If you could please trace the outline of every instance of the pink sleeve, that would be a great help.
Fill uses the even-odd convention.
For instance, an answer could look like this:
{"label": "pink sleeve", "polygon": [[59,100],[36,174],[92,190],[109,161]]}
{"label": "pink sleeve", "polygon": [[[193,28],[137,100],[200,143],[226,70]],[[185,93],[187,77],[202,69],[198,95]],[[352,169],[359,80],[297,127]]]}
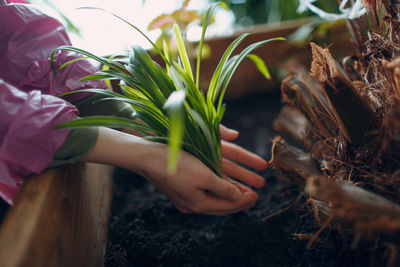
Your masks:
{"label": "pink sleeve", "polygon": [[[97,67],[86,61],[78,61],[72,64],[54,76],[51,69],[49,58],[51,52],[60,45],[70,45],[69,39],[60,23],[29,5],[17,4],[10,4],[4,6],[0,5],[0,149],[0,196],[10,204],[18,191],[19,186],[28,175],[41,173],[52,161],[54,154],[63,143],[69,132],[68,130],[53,130],[53,126],[76,117],[78,112],[74,106],[63,100],[53,96],[65,92],[85,88],[105,88],[104,82],[95,81],[80,83],[79,79],[96,71]],[[78,55],[68,52],[63,52],[56,55],[56,67],[71,59],[76,58]],[[76,94],[68,101],[73,101],[82,98],[82,94]]]}
{"label": "pink sleeve", "polygon": [[2,115],[0,118],[0,194],[7,202],[11,203],[13,198],[24,178],[32,174],[37,174],[41,172],[52,162],[54,154],[63,143],[70,130],[53,130],[54,126],[61,123],[75,118],[78,114],[76,107],[61,99],[50,95],[44,95],[39,91],[35,90],[28,93],[22,91],[7,83],[0,79],[0,112]]}
{"label": "pink sleeve", "polygon": [[[65,92],[86,88],[106,88],[104,82],[100,81],[91,81],[79,82],[81,78],[94,73],[98,70],[97,66],[86,60],[77,61],[55,75],[53,74],[49,58],[52,51],[58,47],[64,45],[71,45],[70,41],[62,25],[56,20],[42,13],[31,5],[17,4],[11,4],[0,7],[0,78],[26,92],[33,90],[40,90],[43,94],[58,95]],[[55,58],[55,67],[57,68],[67,61],[80,56],[71,52],[64,51],[56,53]],[[88,95],[76,94],[66,98],[69,101],[76,101]]]}

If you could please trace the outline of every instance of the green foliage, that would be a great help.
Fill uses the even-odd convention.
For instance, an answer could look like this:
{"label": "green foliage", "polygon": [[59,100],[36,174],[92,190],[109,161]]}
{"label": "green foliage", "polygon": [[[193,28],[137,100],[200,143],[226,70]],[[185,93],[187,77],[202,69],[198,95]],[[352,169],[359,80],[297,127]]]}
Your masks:
{"label": "green foliage", "polygon": [[306,24],[301,26],[295,31],[287,37],[288,41],[293,44],[300,46],[303,46],[309,42],[318,40],[321,41],[325,40],[329,37],[332,30],[345,24],[346,20],[343,19],[335,21],[330,21],[324,20],[318,17],[314,17]]}
{"label": "green foliage", "polygon": [[[95,117],[83,118],[62,124],[57,128],[66,128],[98,126],[104,126],[118,128],[130,127],[139,131],[148,139],[169,144],[169,171],[174,171],[178,162],[179,152],[181,148],[194,155],[218,175],[222,177],[221,160],[221,143],[219,127],[225,108],[223,104],[223,98],[231,77],[243,59],[249,56],[266,76],[268,72],[265,64],[261,63],[260,58],[250,54],[253,50],[273,40],[285,40],[281,38],[275,38],[252,44],[236,55],[232,56],[233,51],[248,34],[245,34],[237,38],[227,49],[214,73],[206,97],[199,88],[199,75],[201,56],[201,50],[199,52],[196,75],[193,75],[189,58],[178,26],[174,26],[175,37],[177,41],[179,50],[179,57],[177,61],[170,58],[168,45],[164,42],[163,52],[149,40],[153,46],[163,59],[165,64],[165,69],[156,63],[142,47],[136,46],[132,47],[129,57],[126,61],[99,57],[87,51],[69,46],[60,47],[51,54],[52,61],[57,50],[64,50],[73,51],[95,60],[106,66],[96,74],[86,77],[81,80],[107,79],[106,80],[116,79],[121,81],[122,95],[108,90],[88,89],[67,93],[68,94],[79,92],[92,92],[107,96],[101,101],[122,101],[130,104],[136,110],[136,115],[144,124],[116,117]],[[200,44],[202,44],[208,21],[213,11],[220,3],[215,3],[210,6],[206,13]],[[130,24],[135,29],[144,35],[138,28]]]}
{"label": "green foliage", "polygon": [[[276,22],[307,17],[315,15],[311,12],[307,12],[299,14],[297,11],[299,0],[268,0],[264,1],[256,0],[223,0],[235,14],[236,23],[246,26],[254,24],[258,24]],[[337,10],[338,4],[337,0],[318,0],[315,4],[322,9],[328,12],[333,12]]]}

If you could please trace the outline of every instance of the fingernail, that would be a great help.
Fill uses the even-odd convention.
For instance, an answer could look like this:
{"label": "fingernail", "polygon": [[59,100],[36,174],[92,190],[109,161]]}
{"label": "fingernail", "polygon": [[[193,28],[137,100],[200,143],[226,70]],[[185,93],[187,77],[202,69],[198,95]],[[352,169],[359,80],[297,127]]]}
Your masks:
{"label": "fingernail", "polygon": [[250,191],[250,192],[243,193],[249,195],[250,195],[254,197],[256,198],[254,199],[258,199],[258,193],[254,191]]}
{"label": "fingernail", "polygon": [[267,161],[264,160],[264,161],[260,167],[260,170],[264,170],[268,169],[268,165],[269,165]]}
{"label": "fingernail", "polygon": [[229,129],[230,134],[239,135],[239,132],[238,131],[233,129]]}
{"label": "fingernail", "polygon": [[254,200],[254,201],[258,200],[259,196],[256,192],[251,193],[253,194]]}
{"label": "fingernail", "polygon": [[237,130],[229,128],[225,126],[223,126],[228,132],[234,134],[232,133],[236,134],[239,133]]}
{"label": "fingernail", "polygon": [[239,200],[241,198],[242,194],[239,189],[235,189],[235,190],[232,196],[232,199],[235,201]]}

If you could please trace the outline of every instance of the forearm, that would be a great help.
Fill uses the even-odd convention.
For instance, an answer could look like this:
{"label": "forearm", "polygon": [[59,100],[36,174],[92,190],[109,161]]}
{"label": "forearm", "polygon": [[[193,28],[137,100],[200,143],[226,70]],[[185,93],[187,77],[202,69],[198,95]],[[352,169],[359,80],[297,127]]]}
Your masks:
{"label": "forearm", "polygon": [[142,174],[146,173],[156,159],[158,161],[157,165],[164,165],[162,166],[156,166],[161,168],[165,167],[166,171],[167,159],[163,156],[167,154],[165,145],[160,144],[148,141],[142,138],[129,134],[115,130],[103,127],[100,127],[96,144],[92,150],[82,159],[82,161],[99,163],[111,165],[127,169]]}

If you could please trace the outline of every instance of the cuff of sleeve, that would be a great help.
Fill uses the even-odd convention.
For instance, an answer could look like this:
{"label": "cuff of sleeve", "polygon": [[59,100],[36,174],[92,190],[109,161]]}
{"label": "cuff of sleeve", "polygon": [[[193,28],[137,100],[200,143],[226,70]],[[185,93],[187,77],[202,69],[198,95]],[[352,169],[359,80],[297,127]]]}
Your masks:
{"label": "cuff of sleeve", "polygon": [[51,168],[59,166],[65,164],[69,164],[74,163],[80,160],[88,153],[92,150],[96,143],[98,134],[98,127],[90,127],[86,128],[80,128],[72,129],[65,140],[62,146],[58,149],[54,155],[54,159],[47,168]]}
{"label": "cuff of sleeve", "polygon": [[127,103],[120,101],[106,100],[102,101],[101,99],[106,98],[104,95],[95,94],[80,100],[74,104],[78,109],[82,117],[99,115],[106,116],[114,116],[121,117],[129,119],[134,119],[135,112],[131,105]]}

